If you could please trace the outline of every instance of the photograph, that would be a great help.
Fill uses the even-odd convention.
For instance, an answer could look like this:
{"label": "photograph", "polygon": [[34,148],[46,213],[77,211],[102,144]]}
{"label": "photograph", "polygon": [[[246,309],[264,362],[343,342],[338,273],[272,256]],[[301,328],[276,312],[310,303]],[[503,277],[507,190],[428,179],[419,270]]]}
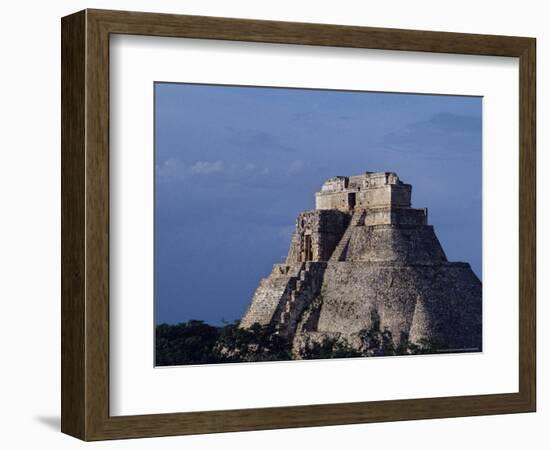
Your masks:
{"label": "photograph", "polygon": [[154,82],[155,221],[154,235],[155,257],[155,367],[206,364],[471,353],[482,351],[482,96],[336,90],[293,87],[248,86]]}

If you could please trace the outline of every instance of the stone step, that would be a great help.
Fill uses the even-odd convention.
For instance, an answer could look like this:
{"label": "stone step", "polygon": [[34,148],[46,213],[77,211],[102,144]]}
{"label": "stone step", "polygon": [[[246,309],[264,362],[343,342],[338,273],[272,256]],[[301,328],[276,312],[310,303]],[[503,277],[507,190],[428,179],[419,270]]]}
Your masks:
{"label": "stone step", "polygon": [[343,235],[336,247],[331,256],[330,261],[340,261],[346,248],[349,243],[354,227],[358,226],[366,215],[366,210],[359,210],[355,211],[346,230]]}
{"label": "stone step", "polygon": [[344,234],[340,241],[333,252],[331,256],[330,261],[339,261],[345,249],[349,242],[351,235],[351,231],[347,232],[351,229],[351,225],[346,232]]}
{"label": "stone step", "polygon": [[365,219],[367,212],[366,210],[355,211],[350,222],[350,225],[355,226],[359,226],[361,222]]}

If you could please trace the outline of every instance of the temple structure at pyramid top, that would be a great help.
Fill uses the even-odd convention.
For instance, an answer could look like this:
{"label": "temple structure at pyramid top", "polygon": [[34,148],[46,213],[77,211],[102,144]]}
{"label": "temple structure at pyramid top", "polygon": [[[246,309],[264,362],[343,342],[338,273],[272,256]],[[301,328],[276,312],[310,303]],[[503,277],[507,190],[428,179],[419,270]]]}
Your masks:
{"label": "temple structure at pyramid top", "polygon": [[[320,191],[315,194],[316,209],[302,213],[298,219],[286,263],[293,263],[311,261],[351,261],[355,260],[429,262],[447,260],[433,230],[428,224],[427,208],[411,208],[412,185],[402,182],[394,172],[367,172],[361,175],[347,177],[341,176],[331,178],[323,184]],[[416,243],[415,247],[410,249],[410,242]]]}
{"label": "temple structure at pyramid top", "polygon": [[347,212],[356,208],[391,207],[410,207],[412,185],[401,182],[396,174],[391,172],[368,172],[357,176],[337,176],[326,181],[321,187],[321,191],[316,193],[316,209],[334,209]]}

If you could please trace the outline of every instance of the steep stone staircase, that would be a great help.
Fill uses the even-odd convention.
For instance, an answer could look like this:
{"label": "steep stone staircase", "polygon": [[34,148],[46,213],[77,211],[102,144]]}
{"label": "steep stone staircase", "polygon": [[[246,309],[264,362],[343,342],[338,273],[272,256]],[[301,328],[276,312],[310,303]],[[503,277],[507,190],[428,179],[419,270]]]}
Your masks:
{"label": "steep stone staircase", "polygon": [[289,326],[291,319],[295,319],[297,312],[297,308],[295,307],[299,299],[301,293],[303,292],[309,281],[309,267],[307,262],[299,272],[298,277],[291,280],[289,287],[288,297],[282,306],[282,310],[280,316],[279,324],[285,327]]}
{"label": "steep stone staircase", "polygon": [[297,324],[304,310],[316,297],[319,293],[322,282],[322,274],[327,263],[317,262],[306,262],[299,272],[297,277],[289,284],[289,288],[288,295],[283,303],[282,302],[278,330],[280,334],[290,337],[295,332]]}
{"label": "steep stone staircase", "polygon": [[366,215],[366,210],[356,210],[353,214],[349,224],[346,230],[343,235],[332,254],[329,260],[330,262],[334,262],[343,261],[345,258],[347,250],[354,227],[359,226],[364,222]]}
{"label": "steep stone staircase", "polygon": [[271,323],[282,302],[284,302],[294,287],[296,282],[303,267],[303,263],[291,265],[281,264],[274,265],[271,275],[261,281],[254,295],[253,299],[241,321],[240,327],[250,327],[252,324],[257,323],[264,325]]}

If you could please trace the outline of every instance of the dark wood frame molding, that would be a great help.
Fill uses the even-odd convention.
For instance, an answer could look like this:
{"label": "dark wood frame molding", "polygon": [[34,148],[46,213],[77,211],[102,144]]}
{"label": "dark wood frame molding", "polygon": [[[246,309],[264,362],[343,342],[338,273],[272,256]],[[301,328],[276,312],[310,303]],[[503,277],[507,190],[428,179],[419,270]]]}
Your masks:
{"label": "dark wood frame molding", "polygon": [[[536,410],[536,249],[536,171],[535,76],[536,40],[531,38],[298,23],[99,10],[87,10],[62,18],[62,355],[62,431],[84,440],[113,439],[360,423],[525,412]],[[520,83],[520,139],[518,143],[520,166],[519,350],[519,393],[297,406],[236,410],[128,416],[109,416],[109,105],[109,35],[115,33],[142,35],[394,50],[519,57]]]}

